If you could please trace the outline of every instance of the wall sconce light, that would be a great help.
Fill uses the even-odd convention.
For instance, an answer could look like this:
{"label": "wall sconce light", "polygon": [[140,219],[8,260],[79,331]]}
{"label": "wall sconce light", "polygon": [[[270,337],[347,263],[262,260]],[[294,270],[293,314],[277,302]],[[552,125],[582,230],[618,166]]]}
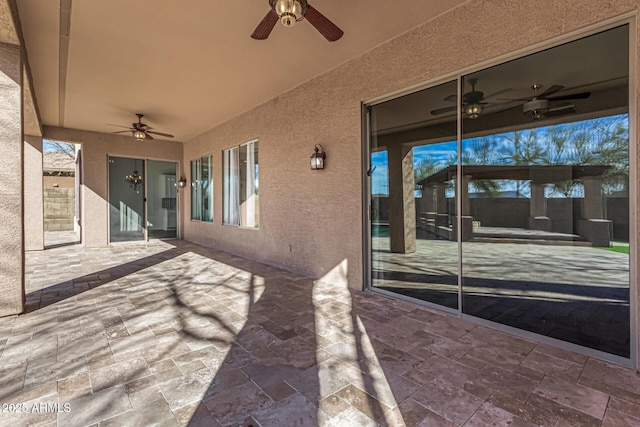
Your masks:
{"label": "wall sconce light", "polygon": [[184,188],[186,185],[187,181],[185,177],[184,176],[180,178],[177,183],[177,187],[182,188]]}
{"label": "wall sconce light", "polygon": [[324,162],[326,155],[323,148],[320,144],[315,144],[314,152],[311,156],[310,161],[311,170],[324,169]]}

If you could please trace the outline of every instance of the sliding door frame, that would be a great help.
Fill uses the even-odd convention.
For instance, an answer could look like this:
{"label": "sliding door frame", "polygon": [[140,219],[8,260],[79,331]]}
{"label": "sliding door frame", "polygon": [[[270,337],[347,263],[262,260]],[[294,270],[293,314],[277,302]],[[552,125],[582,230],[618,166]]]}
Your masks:
{"label": "sliding door frame", "polygon": [[[107,175],[106,179],[107,185],[107,240],[109,245],[114,244],[120,244],[150,242],[148,230],[148,192],[148,161],[157,161],[170,163],[174,163],[176,167],[176,184],[181,176],[181,162],[176,160],[159,158],[133,156],[125,154],[125,155],[109,153],[106,157],[107,166],[106,169]],[[110,183],[109,160],[112,157],[118,157],[142,161],[144,170],[143,179],[143,208],[144,240],[117,242],[111,242],[110,205]],[[181,238],[181,192],[179,188],[176,188],[176,237],[157,239],[153,240],[175,240]]]}
{"label": "sliding door frame", "polygon": [[[363,101],[361,105],[362,117],[362,208],[363,228],[362,232],[363,290],[372,292],[396,299],[407,301],[505,332],[538,342],[544,343],[599,359],[635,369],[639,369],[638,308],[638,230],[637,223],[638,183],[638,146],[637,121],[638,113],[636,92],[637,88],[637,73],[636,13],[632,12],[600,22],[580,30],[576,30],[549,40],[470,66],[444,76],[424,82],[378,97]],[[462,100],[462,80],[464,76],[497,65],[605,31],[623,25],[628,25],[629,49],[628,55],[629,63],[628,99],[629,135],[629,271],[630,358],[623,357],[487,320],[463,313],[463,269],[461,232],[457,235],[458,253],[458,309],[453,309],[400,294],[373,287],[372,271],[373,263],[372,253],[371,182],[371,109],[375,105],[442,84],[457,81],[457,99]],[[462,105],[458,101],[456,113],[457,140],[456,207],[456,221],[458,230],[462,230],[462,199],[459,195],[462,183]]]}

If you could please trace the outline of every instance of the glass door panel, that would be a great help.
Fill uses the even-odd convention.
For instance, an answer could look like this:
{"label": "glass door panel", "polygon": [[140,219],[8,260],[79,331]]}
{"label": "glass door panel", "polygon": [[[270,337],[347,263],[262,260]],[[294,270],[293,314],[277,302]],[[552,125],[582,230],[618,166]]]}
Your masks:
{"label": "glass door panel", "polygon": [[[372,287],[414,298],[454,309],[458,309],[458,246],[456,236],[456,219],[455,186],[457,170],[457,131],[456,82],[452,81],[370,107],[370,167],[371,209],[370,218]],[[425,105],[438,105],[433,111],[425,109]]]}
{"label": "glass door panel", "polygon": [[147,160],[147,226],[149,239],[156,239],[177,238],[177,211],[176,176],[177,164],[174,162]]}
{"label": "glass door panel", "polygon": [[[629,203],[628,26],[622,26],[468,75],[463,77],[463,112],[461,204],[462,208],[462,312],[473,316],[626,358],[630,357],[629,230]],[[475,99],[477,93],[486,94],[482,100]]]}
{"label": "glass door panel", "polygon": [[109,157],[108,161],[109,167],[109,220],[110,242],[145,240],[144,201],[144,160],[118,157]]}

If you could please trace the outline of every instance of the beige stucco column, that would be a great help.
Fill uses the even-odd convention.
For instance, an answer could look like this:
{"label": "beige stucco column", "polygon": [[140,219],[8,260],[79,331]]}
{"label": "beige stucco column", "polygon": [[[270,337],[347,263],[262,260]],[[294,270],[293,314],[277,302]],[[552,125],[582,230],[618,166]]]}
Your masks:
{"label": "beige stucco column", "polygon": [[24,145],[24,209],[27,214],[24,219],[25,235],[25,250],[44,250],[44,229],[43,206],[43,166],[42,137],[26,135]]}
{"label": "beige stucco column", "polygon": [[389,206],[389,221],[390,251],[397,253],[411,253],[416,251],[416,228],[415,209],[413,154],[412,149],[399,144],[388,147]]}
{"label": "beige stucco column", "polygon": [[0,158],[0,248],[2,252],[0,259],[0,316],[22,313],[24,306],[24,249],[23,226],[23,121],[22,67],[20,47],[15,45],[0,44],[0,144],[2,151]]}
{"label": "beige stucco column", "polygon": [[603,184],[602,177],[583,177],[582,181],[584,188],[584,196],[583,217],[586,219],[600,219],[604,218],[604,204],[602,182]]}

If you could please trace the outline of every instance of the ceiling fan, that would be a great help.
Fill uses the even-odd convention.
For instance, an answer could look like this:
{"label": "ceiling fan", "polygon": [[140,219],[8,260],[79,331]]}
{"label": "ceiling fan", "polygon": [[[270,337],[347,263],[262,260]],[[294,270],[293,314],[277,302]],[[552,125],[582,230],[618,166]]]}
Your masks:
{"label": "ceiling fan", "polygon": [[124,131],[120,131],[112,132],[115,134],[131,132],[133,137],[137,140],[140,141],[147,139],[153,140],[154,139],[150,134],[161,136],[169,138],[173,138],[174,136],[170,134],[153,131],[150,129],[154,129],[146,124],[141,122],[141,120],[144,115],[139,113],[135,113],[138,118],[138,122],[132,123],[132,127],[128,128],[124,126],[109,124],[109,126],[113,126],[125,128],[129,129]]}
{"label": "ceiling fan", "polygon": [[267,39],[278,20],[286,27],[290,27],[294,26],[296,22],[306,19],[312,25],[330,42],[338,41],[343,36],[343,31],[332,22],[313,7],[308,4],[307,0],[269,0],[270,9],[269,11],[251,35],[252,38],[259,40]]}
{"label": "ceiling fan", "polygon": [[[470,78],[468,80],[471,85],[471,91],[464,93],[462,102],[463,112],[466,117],[473,119],[478,118],[486,105],[489,105],[488,99],[512,90],[511,88],[503,89],[486,96],[485,97],[484,92],[476,90],[476,85],[479,79],[477,78]],[[433,116],[455,111],[457,109],[457,105],[437,109],[430,111]],[[457,102],[457,95],[450,95],[443,100],[451,102]]]}
{"label": "ceiling fan", "polygon": [[526,101],[522,106],[523,110],[523,114],[531,113],[536,120],[541,118],[564,114],[568,114],[577,112],[573,103],[566,103],[553,106],[549,103],[556,101],[564,101],[590,98],[591,92],[582,92],[574,94],[561,95],[557,96],[550,96],[566,87],[559,85],[553,85],[541,93],[537,92],[544,86],[540,84],[534,84],[530,87],[533,91],[533,97],[529,98],[503,99],[506,101]]}

